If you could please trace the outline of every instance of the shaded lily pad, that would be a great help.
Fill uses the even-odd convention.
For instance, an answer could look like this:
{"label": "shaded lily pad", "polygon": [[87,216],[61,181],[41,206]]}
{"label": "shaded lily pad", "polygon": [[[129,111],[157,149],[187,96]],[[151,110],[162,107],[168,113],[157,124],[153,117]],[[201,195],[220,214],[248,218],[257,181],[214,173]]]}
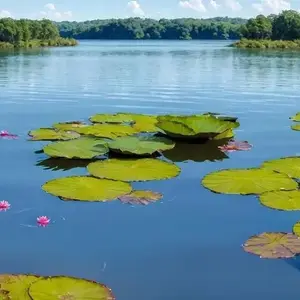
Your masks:
{"label": "shaded lily pad", "polygon": [[128,115],[120,113],[116,114],[97,114],[91,117],[90,118],[89,120],[94,123],[110,123],[115,124],[128,123],[132,123],[133,121],[133,120],[129,114]]}
{"label": "shaded lily pad", "polygon": [[130,194],[119,197],[119,200],[124,203],[126,204],[137,205],[147,205],[150,203],[155,202],[161,199],[162,198],[162,194],[156,192],[145,190],[137,190],[130,193]]}
{"label": "shaded lily pad", "polygon": [[[7,291],[9,292],[9,296],[7,299],[32,300],[28,294],[28,290],[31,284],[36,281],[40,280],[39,277],[31,275],[17,275],[5,274],[1,274],[0,277],[0,287],[1,291]],[[6,293],[4,292],[2,296],[6,296]],[[3,300],[7,298],[3,297]]]}
{"label": "shaded lily pad", "polygon": [[284,190],[293,190],[297,189],[298,185],[296,182],[284,174],[277,173],[271,170],[261,169],[232,169],[230,170],[223,170],[211,173],[205,176],[202,181],[203,186],[209,189],[214,192],[228,194],[240,194],[244,195],[253,194],[261,194],[269,191]]}
{"label": "shaded lily pad", "polygon": [[67,131],[74,131],[74,128],[76,131],[76,128],[80,128],[88,126],[89,125],[85,123],[80,121],[71,121],[69,122],[56,123],[52,126],[56,129]]}
{"label": "shaded lily pad", "polygon": [[109,150],[107,144],[107,142],[102,140],[90,138],[83,137],[75,140],[51,143],[47,145],[43,148],[44,153],[52,157],[60,157],[72,159],[73,158],[89,159],[106,154]]}
{"label": "shaded lily pad", "polygon": [[44,170],[48,170],[59,171],[59,170],[66,171],[76,168],[86,168],[89,163],[91,162],[90,160],[74,159],[54,158],[47,158],[49,159],[42,160],[37,163],[36,166],[42,166]]}
{"label": "shaded lily pad", "polygon": [[151,136],[145,137],[147,136],[137,137],[130,136],[126,137],[122,137],[118,138],[111,142],[108,145],[111,150],[125,154],[133,155],[150,155],[156,152],[170,149],[174,148],[175,144],[174,142],[165,138],[155,137]]}
{"label": "shaded lily pad", "polygon": [[130,184],[124,182],[104,179],[99,179],[91,177],[85,176],[72,176],[68,177],[54,179],[49,181],[42,186],[43,190],[48,193],[66,200],[93,201],[105,201],[114,200],[123,195],[130,193],[132,189]]}
{"label": "shaded lily pad", "polygon": [[224,121],[219,119],[211,115],[205,115],[183,116],[173,116],[159,116],[156,126],[164,131],[168,136],[176,138],[202,138],[204,139],[213,138],[222,133],[230,129],[237,127],[239,123]]}
{"label": "shaded lily pad", "polygon": [[300,131],[300,124],[295,124],[291,126],[291,129],[296,131]]}
{"label": "shaded lily pad", "polygon": [[267,232],[251,237],[243,246],[245,251],[253,254],[258,255],[262,258],[278,259],[279,258],[290,258],[300,253],[300,241],[299,237],[295,235],[290,233],[274,232]]}
{"label": "shaded lily pad", "polygon": [[300,112],[297,113],[297,114],[289,118],[292,120],[298,122],[300,122]]}
{"label": "shaded lily pad", "polygon": [[72,131],[66,131],[58,130],[50,128],[41,128],[39,129],[33,130],[28,133],[28,134],[31,138],[31,140],[36,141],[40,141],[65,140],[69,140],[78,138],[80,135],[79,133]]}
{"label": "shaded lily pad", "polygon": [[287,157],[285,158],[277,159],[275,160],[265,161],[262,165],[263,168],[268,169],[274,170],[274,171],[286,174],[293,178],[300,178],[300,157]]}
{"label": "shaded lily pad", "polygon": [[137,132],[133,127],[125,125],[115,124],[95,124],[97,125],[93,125],[80,128],[77,128],[76,131],[77,132],[84,135],[89,135],[99,137],[108,138],[113,139],[117,137],[132,135],[137,134]]}
{"label": "shaded lily pad", "polygon": [[232,129],[229,129],[225,131],[224,132],[219,134],[212,139],[214,140],[218,140],[229,139],[233,137],[234,137],[234,133]]}
{"label": "shaded lily pad", "polygon": [[299,221],[295,223],[293,227],[293,233],[299,237],[300,237],[300,221]]}
{"label": "shaded lily pad", "polygon": [[29,289],[29,294],[33,300],[39,300],[43,299],[52,300],[62,299],[69,300],[114,300],[111,290],[104,285],[99,283],[83,279],[60,276],[52,277],[44,278],[32,284]]}
{"label": "shaded lily pad", "polygon": [[104,178],[115,180],[128,181],[139,181],[156,180],[160,180],[172,178],[177,176],[180,172],[180,168],[173,164],[156,159],[146,158],[144,159],[110,159],[103,161],[99,161],[89,164],[87,168],[89,173],[95,177]]}
{"label": "shaded lily pad", "polygon": [[259,199],[262,204],[267,207],[279,210],[291,211],[300,210],[300,191],[298,190],[295,190],[291,191],[276,191],[264,193],[260,195]]}

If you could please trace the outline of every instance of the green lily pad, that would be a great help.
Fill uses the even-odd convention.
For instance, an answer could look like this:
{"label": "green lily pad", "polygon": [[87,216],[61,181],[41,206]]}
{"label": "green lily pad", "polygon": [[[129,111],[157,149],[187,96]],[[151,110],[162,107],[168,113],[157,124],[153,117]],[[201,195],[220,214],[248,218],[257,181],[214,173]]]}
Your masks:
{"label": "green lily pad", "polygon": [[[36,276],[30,275],[17,275],[5,274],[1,274],[0,277],[0,285],[1,291],[9,291],[9,299],[27,300],[31,300],[30,296],[28,294],[28,290],[31,284],[36,281],[40,280],[40,278]],[[3,299],[5,299],[6,293],[4,292],[3,295]]]}
{"label": "green lily pad", "polygon": [[233,137],[234,137],[234,133],[232,129],[229,129],[225,131],[224,132],[217,135],[212,139],[214,140],[218,140],[229,139]]}
{"label": "green lily pad", "polygon": [[118,138],[108,144],[110,149],[116,152],[120,152],[124,154],[135,155],[150,155],[156,152],[170,149],[174,148],[175,144],[174,142],[165,138],[155,137],[152,136],[148,137],[138,137],[131,136],[127,137],[122,137]]}
{"label": "green lily pad", "polygon": [[253,254],[258,255],[262,258],[278,259],[279,258],[290,258],[295,256],[300,253],[300,241],[299,237],[295,235],[290,233],[274,232],[267,232],[251,237],[243,246],[245,251]]}
{"label": "green lily pad", "polygon": [[156,126],[157,120],[157,116],[152,115],[134,114],[128,114],[124,113],[122,114],[132,118],[134,124],[132,125],[135,130],[139,132],[146,132],[151,133],[158,132],[162,131]]}
{"label": "green lily pad", "polygon": [[124,203],[134,205],[139,205],[139,204],[143,205],[147,205],[150,203],[158,201],[162,198],[162,194],[160,193],[155,192],[146,190],[136,190],[130,193],[130,194],[119,197],[119,200]]}
{"label": "green lily pad", "polygon": [[60,276],[56,277],[44,278],[36,282],[31,285],[29,290],[29,294],[33,300],[55,300],[59,299],[72,300],[114,300],[111,290],[104,285],[99,283],[83,279]]}
{"label": "green lily pad", "polygon": [[225,121],[219,119],[214,116],[210,115],[195,115],[193,116],[159,116],[156,126],[164,131],[168,136],[178,138],[202,138],[204,139],[213,138],[222,133],[230,129],[237,127],[237,123]]}
{"label": "green lily pad", "polygon": [[115,124],[128,123],[132,123],[133,121],[133,120],[130,115],[122,114],[123,113],[119,113],[117,114],[97,114],[91,117],[90,118],[89,120],[94,123],[110,123]]}
{"label": "green lily pad", "polygon": [[55,129],[67,131],[73,131],[77,129],[75,128],[80,128],[88,126],[89,125],[85,123],[80,121],[72,121],[68,122],[65,122],[52,124]]}
{"label": "green lily pad", "polygon": [[300,131],[300,124],[294,124],[296,125],[292,125],[291,128],[291,129],[296,131]]}
{"label": "green lily pad", "polygon": [[267,207],[279,210],[290,211],[300,210],[300,191],[298,190],[294,190],[290,191],[279,191],[267,192],[260,195],[259,199],[262,204]]}
{"label": "green lily pad", "polygon": [[291,177],[294,178],[300,178],[300,157],[288,157],[284,158],[278,159],[264,162],[262,165],[263,168],[272,170],[277,172],[286,174]]}
{"label": "green lily pad", "polygon": [[289,118],[292,120],[298,122],[300,122],[300,112],[297,113],[297,114]]}
{"label": "green lily pad", "polygon": [[277,173],[271,170],[263,169],[232,169],[230,170],[223,170],[211,173],[205,176],[202,181],[203,186],[209,189],[214,192],[228,194],[240,194],[244,195],[253,194],[261,194],[269,191],[284,190],[293,190],[297,189],[298,185],[296,182],[284,174]]}
{"label": "green lily pad", "polygon": [[89,135],[99,137],[114,139],[118,137],[132,135],[137,134],[137,132],[133,127],[125,125],[115,124],[95,124],[97,125],[93,125],[80,128],[77,128],[76,131],[77,132],[84,135]]}
{"label": "green lily pad", "polygon": [[48,193],[66,200],[91,201],[105,201],[114,200],[123,195],[130,193],[132,189],[130,184],[124,182],[104,179],[99,179],[91,177],[85,176],[72,176],[68,177],[54,179],[49,181],[42,186],[43,190]]}
{"label": "green lily pad", "polygon": [[47,145],[43,148],[44,153],[52,157],[60,157],[72,159],[72,158],[89,159],[106,154],[109,150],[106,142],[102,140],[90,138],[83,137],[75,140],[66,141],[51,143]]}
{"label": "green lily pad", "polygon": [[66,131],[58,130],[50,128],[41,128],[39,129],[33,130],[28,133],[28,134],[31,138],[31,140],[36,141],[45,141],[64,140],[69,140],[78,138],[80,135],[79,133],[72,131]]}
{"label": "green lily pad", "polygon": [[293,227],[293,233],[299,237],[300,237],[300,221],[299,221],[295,223]]}
{"label": "green lily pad", "polygon": [[180,172],[180,168],[173,164],[165,162],[161,160],[155,159],[146,158],[144,159],[136,159],[138,160],[130,159],[123,160],[119,159],[109,159],[104,161],[100,161],[94,162],[89,164],[87,168],[89,173],[95,177],[104,178],[115,180],[128,181],[139,181],[156,180],[160,180],[172,178],[177,176]]}

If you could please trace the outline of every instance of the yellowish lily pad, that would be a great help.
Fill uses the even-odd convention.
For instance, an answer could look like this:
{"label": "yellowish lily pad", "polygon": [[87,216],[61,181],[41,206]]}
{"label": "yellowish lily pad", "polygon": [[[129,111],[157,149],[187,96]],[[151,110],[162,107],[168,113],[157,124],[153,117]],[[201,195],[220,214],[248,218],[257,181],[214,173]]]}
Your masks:
{"label": "yellowish lily pad", "polygon": [[69,140],[78,138],[81,135],[76,132],[72,131],[68,131],[58,130],[50,128],[41,128],[39,129],[33,130],[28,133],[28,134],[31,138],[31,140],[36,141],[41,141],[45,140],[46,141],[65,140]]}
{"label": "yellowish lily pad", "polygon": [[272,170],[277,172],[286,174],[289,176],[293,178],[300,178],[300,157],[287,157],[285,158],[277,159],[264,162],[262,165],[263,168]]}

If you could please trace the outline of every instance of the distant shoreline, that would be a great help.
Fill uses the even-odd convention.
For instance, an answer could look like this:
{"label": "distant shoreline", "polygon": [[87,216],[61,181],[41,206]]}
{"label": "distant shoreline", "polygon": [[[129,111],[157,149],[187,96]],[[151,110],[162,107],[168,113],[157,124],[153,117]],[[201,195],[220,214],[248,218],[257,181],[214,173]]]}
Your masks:
{"label": "distant shoreline", "polygon": [[268,49],[289,50],[300,50],[300,40],[278,40],[258,39],[242,39],[238,41],[229,46],[241,49]]}

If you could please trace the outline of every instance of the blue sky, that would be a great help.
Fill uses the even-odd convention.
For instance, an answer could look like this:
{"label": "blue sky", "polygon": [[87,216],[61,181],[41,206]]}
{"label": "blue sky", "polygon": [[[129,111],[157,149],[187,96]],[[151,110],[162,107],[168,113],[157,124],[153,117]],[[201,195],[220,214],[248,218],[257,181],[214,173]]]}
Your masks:
{"label": "blue sky", "polygon": [[38,19],[43,18],[47,18],[59,21],[62,20],[81,20],[111,18],[122,18],[135,16],[157,18],[194,17],[203,18],[215,16],[235,16],[250,17],[262,13],[264,14],[277,13],[285,9],[291,9],[300,10],[300,0],[137,0],[137,1],[123,0],[50,0],[50,2],[39,0],[0,0],[0,17],[29,18]]}

